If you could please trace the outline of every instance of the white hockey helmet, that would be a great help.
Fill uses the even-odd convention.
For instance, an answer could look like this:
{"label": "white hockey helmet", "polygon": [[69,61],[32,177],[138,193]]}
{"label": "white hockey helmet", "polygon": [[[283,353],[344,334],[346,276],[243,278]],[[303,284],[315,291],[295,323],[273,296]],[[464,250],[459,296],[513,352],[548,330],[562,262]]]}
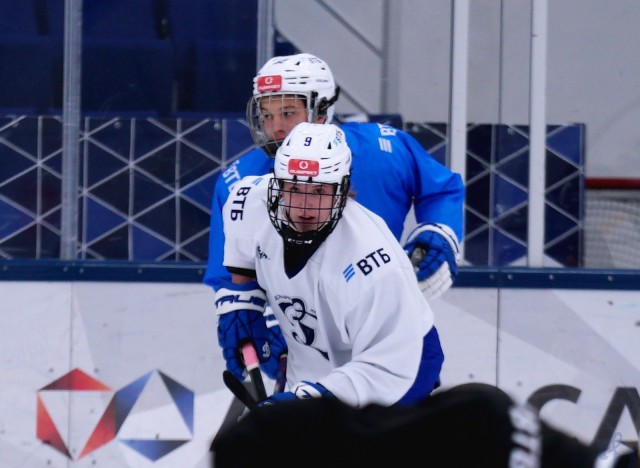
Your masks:
{"label": "white hockey helmet", "polygon": [[326,116],[325,123],[331,123],[334,115],[335,105],[341,90],[336,84],[332,73],[328,65],[321,59],[311,54],[303,53],[294,55],[273,57],[264,64],[253,80],[253,94],[248,103],[246,113],[247,120],[254,142],[265,150],[270,157],[274,157],[276,150],[282,141],[270,140],[263,130],[260,109],[260,99],[265,97],[286,96],[299,96],[304,99],[307,115],[307,122],[315,123],[320,116]]}
{"label": "white hockey helmet", "polygon": [[[269,185],[268,200],[268,209],[271,222],[288,245],[318,246],[333,230],[341,217],[349,194],[352,154],[343,131],[335,124],[319,124],[303,122],[295,126],[276,152],[274,164],[274,176]],[[293,207],[286,205],[285,182],[300,184],[329,184],[334,187],[331,195],[320,195],[332,197],[329,217],[318,217],[319,221],[308,221],[315,224],[313,229],[299,230],[289,216],[289,210]]]}

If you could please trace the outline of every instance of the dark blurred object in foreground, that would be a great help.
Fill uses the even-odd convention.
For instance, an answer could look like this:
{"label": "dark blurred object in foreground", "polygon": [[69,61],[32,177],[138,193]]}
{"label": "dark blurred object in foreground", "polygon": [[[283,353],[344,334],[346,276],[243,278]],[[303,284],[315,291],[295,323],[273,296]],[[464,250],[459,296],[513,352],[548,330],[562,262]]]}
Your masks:
{"label": "dark blurred object in foreground", "polygon": [[293,464],[306,467],[377,466],[386,459],[394,466],[432,465],[467,468],[472,466],[496,468],[514,466],[549,468],[632,468],[638,466],[637,454],[602,453],[542,421],[532,409],[517,404],[503,391],[490,385],[473,383],[461,385],[435,394],[427,401],[416,406],[388,407],[373,405],[358,409],[345,405],[334,399],[299,400],[258,408],[245,416],[237,424],[219,432],[212,443],[215,468],[288,465]]}

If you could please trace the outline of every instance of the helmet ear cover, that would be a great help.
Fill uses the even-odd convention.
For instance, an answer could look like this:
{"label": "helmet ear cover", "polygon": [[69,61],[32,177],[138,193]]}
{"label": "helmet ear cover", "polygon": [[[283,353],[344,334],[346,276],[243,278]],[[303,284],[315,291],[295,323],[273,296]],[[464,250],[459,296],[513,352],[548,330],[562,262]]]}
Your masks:
{"label": "helmet ear cover", "polygon": [[[334,96],[329,99],[325,97],[321,98],[317,105],[311,105],[318,109],[318,116],[327,117],[329,109],[334,105],[338,98],[340,94],[341,88],[337,85],[335,89],[336,91]],[[313,92],[312,95],[313,100],[317,99],[317,93]],[[331,123],[327,121],[326,123]]]}

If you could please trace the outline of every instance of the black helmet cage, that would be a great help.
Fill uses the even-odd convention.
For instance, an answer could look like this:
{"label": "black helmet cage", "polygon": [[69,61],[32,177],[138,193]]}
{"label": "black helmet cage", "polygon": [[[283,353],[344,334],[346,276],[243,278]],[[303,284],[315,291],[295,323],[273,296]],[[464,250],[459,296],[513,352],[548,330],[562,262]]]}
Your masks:
{"label": "black helmet cage", "polygon": [[[317,246],[323,242],[335,228],[342,215],[350,191],[350,175],[344,175],[340,184],[333,184],[314,182],[310,176],[306,181],[297,178],[289,179],[279,179],[274,177],[270,180],[268,190],[268,210],[270,219],[276,230],[284,240],[286,245],[297,246]],[[294,228],[288,214],[291,207],[285,204],[283,182],[328,185],[332,185],[334,189],[332,195],[323,195],[334,197],[330,217],[322,223],[312,222],[318,225],[317,229],[306,231],[299,231]]]}

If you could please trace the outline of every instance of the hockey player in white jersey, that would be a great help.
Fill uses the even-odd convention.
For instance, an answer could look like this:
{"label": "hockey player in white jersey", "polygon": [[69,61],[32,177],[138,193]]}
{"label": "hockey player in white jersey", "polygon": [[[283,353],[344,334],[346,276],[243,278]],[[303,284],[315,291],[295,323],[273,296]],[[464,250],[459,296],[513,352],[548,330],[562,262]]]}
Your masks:
{"label": "hockey player in white jersey", "polygon": [[415,280],[414,268],[402,247],[382,219],[349,197],[352,154],[343,131],[335,125],[300,123],[288,135],[276,153],[273,174],[247,177],[235,184],[223,209],[225,242],[223,263],[233,276],[216,291],[215,302],[219,317],[218,336],[226,360],[240,360],[238,344],[250,339],[261,352],[268,346],[268,332],[262,314],[266,302],[270,303],[288,346],[287,381],[289,391],[272,394],[266,402],[333,395],[349,405],[360,407],[372,403],[387,405],[413,403],[426,398],[439,383],[439,373],[444,359],[431,309]]}

